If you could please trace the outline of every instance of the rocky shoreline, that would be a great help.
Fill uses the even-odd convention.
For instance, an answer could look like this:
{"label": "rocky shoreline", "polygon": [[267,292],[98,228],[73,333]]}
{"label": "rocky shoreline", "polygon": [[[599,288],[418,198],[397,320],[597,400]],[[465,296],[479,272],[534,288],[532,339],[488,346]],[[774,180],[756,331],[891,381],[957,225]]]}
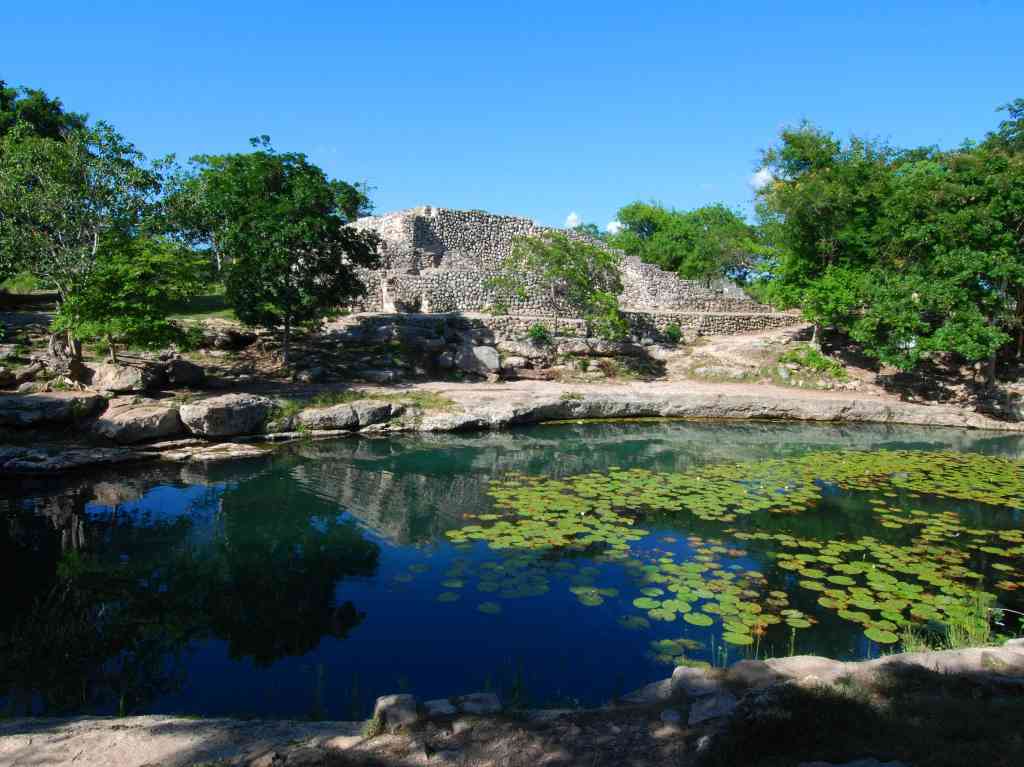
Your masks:
{"label": "rocky shoreline", "polygon": [[[581,385],[542,381],[451,384],[430,383],[398,387],[364,387],[344,390],[345,402],[286,409],[281,398],[241,392],[180,400],[117,396],[109,400],[98,393],[60,392],[0,396],[0,426],[32,435],[31,444],[0,448],[0,474],[14,475],[62,472],[93,466],[161,460],[206,462],[267,455],[273,444],[299,439],[437,432],[496,430],[549,422],[647,418],[764,421],[845,424],[867,423],[946,427],[1024,433],[1024,423],[998,420],[954,407],[918,404],[838,392],[807,392],[762,385],[655,383]],[[48,443],[46,435],[56,429],[62,438]]]}
{"label": "rocky shoreline", "polygon": [[[964,685],[974,699],[1020,696],[1024,689],[1024,639],[1011,639],[1002,646],[897,654],[859,662],[844,662],[813,656],[741,661],[723,670],[678,666],[671,677],[648,685],[598,709],[517,709],[504,705],[494,693],[474,693],[420,703],[410,694],[381,696],[370,722],[307,722],[272,720],[197,719],[171,716],[77,717],[70,719],[15,719],[0,722],[0,763],[133,767],[155,764],[176,767],[198,763],[258,767],[313,765],[478,765],[670,763],[700,764],[726,746],[733,728],[764,728],[766,722],[788,722],[784,709],[792,696],[888,685],[911,678],[917,686],[929,678]],[[898,767],[904,763],[876,759],[887,748],[880,743],[876,752],[842,764]],[[832,762],[800,761],[801,767],[828,767]]]}

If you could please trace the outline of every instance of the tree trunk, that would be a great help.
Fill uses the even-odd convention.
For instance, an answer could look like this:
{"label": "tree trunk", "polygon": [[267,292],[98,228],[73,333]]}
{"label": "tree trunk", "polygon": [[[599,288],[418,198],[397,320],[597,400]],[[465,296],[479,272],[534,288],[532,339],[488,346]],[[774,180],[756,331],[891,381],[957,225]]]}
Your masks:
{"label": "tree trunk", "polygon": [[290,317],[286,316],[284,320],[284,331],[282,349],[283,362],[286,367],[289,365],[290,359]]}
{"label": "tree trunk", "polygon": [[811,345],[820,350],[821,346],[821,327],[820,323],[815,322],[813,325],[813,332],[811,342],[810,340]]}
{"label": "tree trunk", "polygon": [[985,382],[987,386],[991,387],[995,385],[996,381],[996,365],[997,353],[993,352],[985,363]]}

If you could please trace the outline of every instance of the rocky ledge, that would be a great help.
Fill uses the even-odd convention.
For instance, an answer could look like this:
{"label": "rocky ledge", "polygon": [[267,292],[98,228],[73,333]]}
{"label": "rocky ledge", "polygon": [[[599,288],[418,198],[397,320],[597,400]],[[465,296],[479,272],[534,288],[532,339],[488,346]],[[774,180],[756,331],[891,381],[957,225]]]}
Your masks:
{"label": "rocky ledge", "polygon": [[[677,668],[671,678],[649,685],[599,709],[513,710],[492,693],[475,693],[422,702],[409,693],[379,697],[370,722],[312,722],[182,718],[167,716],[144,716],[120,718],[12,719],[0,722],[0,759],[1,763],[136,767],[155,764],[174,766],[201,763],[262,767],[337,764],[369,765],[654,764],[720,764],[728,762],[729,738],[744,730],[763,734],[766,728],[805,726],[788,718],[787,700],[804,692],[823,694],[829,689],[886,691],[902,675],[914,685],[943,685],[954,679],[966,695],[959,704],[970,707],[985,698],[1019,696],[1024,690],[1024,639],[1014,639],[1003,646],[893,655],[862,662],[843,662],[812,656],[740,661],[727,669]],[[892,745],[878,742],[872,755],[856,754],[828,762],[793,759],[798,767],[906,767],[904,762],[883,759]]]}

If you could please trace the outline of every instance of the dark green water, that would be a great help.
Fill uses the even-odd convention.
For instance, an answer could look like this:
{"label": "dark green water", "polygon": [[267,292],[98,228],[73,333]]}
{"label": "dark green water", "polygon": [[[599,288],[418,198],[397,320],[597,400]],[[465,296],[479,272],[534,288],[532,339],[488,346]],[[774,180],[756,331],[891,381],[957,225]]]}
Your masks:
{"label": "dark green water", "polygon": [[348,718],[366,716],[376,695],[407,690],[424,699],[487,689],[530,705],[596,703],[669,674],[673,665],[806,651],[853,659],[893,649],[905,623],[930,627],[969,619],[981,609],[1015,631],[1015,616],[988,608],[1024,609],[1024,438],[949,430],[744,424],[657,423],[550,426],[500,434],[298,443],[267,459],[209,466],[177,466],[5,484],[0,493],[0,712],[124,712]]}

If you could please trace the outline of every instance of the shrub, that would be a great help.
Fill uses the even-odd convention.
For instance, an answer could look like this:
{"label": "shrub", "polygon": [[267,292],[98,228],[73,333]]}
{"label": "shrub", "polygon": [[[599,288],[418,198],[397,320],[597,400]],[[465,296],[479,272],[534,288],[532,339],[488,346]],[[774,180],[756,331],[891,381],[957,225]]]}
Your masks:
{"label": "shrub", "polygon": [[551,331],[543,324],[538,322],[531,325],[527,332],[530,341],[537,345],[549,345],[552,340]]}
{"label": "shrub", "polygon": [[665,337],[673,344],[678,344],[682,340],[683,334],[680,326],[676,323],[671,323],[665,328],[664,333]]}
{"label": "shrub", "polygon": [[806,346],[786,352],[778,358],[780,363],[794,363],[821,375],[825,375],[837,380],[846,380],[847,376],[846,370],[838,361],[823,354],[814,347]]}

